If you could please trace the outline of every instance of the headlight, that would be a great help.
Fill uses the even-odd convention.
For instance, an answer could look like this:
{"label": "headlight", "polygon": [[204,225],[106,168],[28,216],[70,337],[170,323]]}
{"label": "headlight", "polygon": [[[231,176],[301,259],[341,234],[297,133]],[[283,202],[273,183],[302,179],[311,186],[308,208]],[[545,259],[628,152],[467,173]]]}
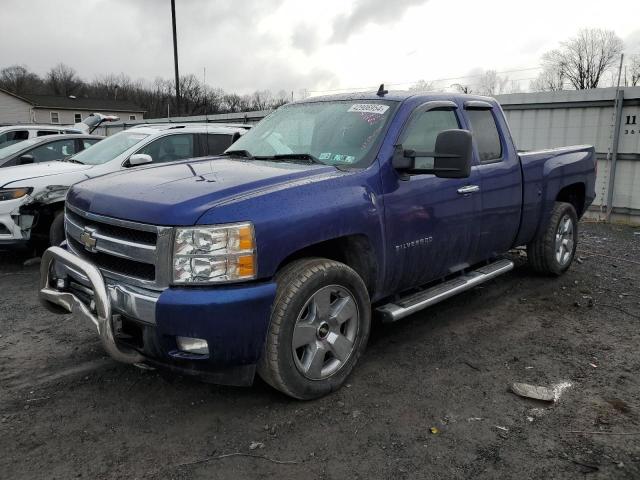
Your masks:
{"label": "headlight", "polygon": [[30,187],[22,187],[19,188],[0,189],[0,201],[10,200],[17,199],[29,194],[34,190]]}
{"label": "headlight", "polygon": [[176,228],[173,257],[173,283],[178,284],[194,284],[219,283],[253,279],[256,275],[256,254],[254,229],[251,223],[234,224],[202,227]]}

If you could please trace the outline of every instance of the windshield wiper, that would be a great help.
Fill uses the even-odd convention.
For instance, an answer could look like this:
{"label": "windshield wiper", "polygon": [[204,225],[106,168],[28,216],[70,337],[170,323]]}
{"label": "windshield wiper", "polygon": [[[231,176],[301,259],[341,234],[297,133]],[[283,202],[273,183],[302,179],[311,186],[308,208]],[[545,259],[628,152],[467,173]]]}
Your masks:
{"label": "windshield wiper", "polygon": [[65,162],[69,162],[73,163],[82,164],[84,165],[84,163],[73,158],[74,157],[69,156],[62,159],[59,161]]}
{"label": "windshield wiper", "polygon": [[230,150],[221,154],[221,156],[236,156],[245,158],[252,159],[254,158],[252,154],[249,151],[245,150]]}
{"label": "windshield wiper", "polygon": [[256,157],[256,159],[273,160],[285,160],[289,159],[296,160],[305,160],[309,162],[309,163],[313,163],[325,165],[325,163],[321,161],[313,155],[306,153],[287,153],[285,154],[278,154],[271,156],[260,157]]}

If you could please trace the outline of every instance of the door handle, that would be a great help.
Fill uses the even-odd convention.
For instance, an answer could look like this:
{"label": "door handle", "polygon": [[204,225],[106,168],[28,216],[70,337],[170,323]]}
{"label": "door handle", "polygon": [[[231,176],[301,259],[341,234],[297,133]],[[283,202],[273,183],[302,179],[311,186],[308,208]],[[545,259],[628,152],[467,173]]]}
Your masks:
{"label": "door handle", "polygon": [[481,188],[477,185],[468,185],[457,189],[458,194],[465,194],[463,195],[479,192]]}

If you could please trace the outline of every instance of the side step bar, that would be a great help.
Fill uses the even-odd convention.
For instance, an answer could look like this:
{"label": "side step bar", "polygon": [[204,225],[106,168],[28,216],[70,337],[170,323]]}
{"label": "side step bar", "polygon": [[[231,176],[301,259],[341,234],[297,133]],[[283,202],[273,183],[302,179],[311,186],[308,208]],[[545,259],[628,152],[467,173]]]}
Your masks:
{"label": "side step bar", "polygon": [[429,306],[433,305],[494,278],[513,269],[515,263],[506,259],[502,259],[422,291],[394,301],[379,307],[375,310],[381,315],[383,322],[388,323],[399,320]]}

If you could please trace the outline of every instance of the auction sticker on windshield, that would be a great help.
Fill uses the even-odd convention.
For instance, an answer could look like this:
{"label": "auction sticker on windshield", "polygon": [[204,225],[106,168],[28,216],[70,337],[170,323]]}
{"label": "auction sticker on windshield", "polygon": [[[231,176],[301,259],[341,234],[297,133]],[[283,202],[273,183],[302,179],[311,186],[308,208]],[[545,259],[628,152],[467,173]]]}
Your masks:
{"label": "auction sticker on windshield", "polygon": [[346,111],[351,112],[364,113],[383,114],[389,109],[389,105],[375,104],[354,104]]}

